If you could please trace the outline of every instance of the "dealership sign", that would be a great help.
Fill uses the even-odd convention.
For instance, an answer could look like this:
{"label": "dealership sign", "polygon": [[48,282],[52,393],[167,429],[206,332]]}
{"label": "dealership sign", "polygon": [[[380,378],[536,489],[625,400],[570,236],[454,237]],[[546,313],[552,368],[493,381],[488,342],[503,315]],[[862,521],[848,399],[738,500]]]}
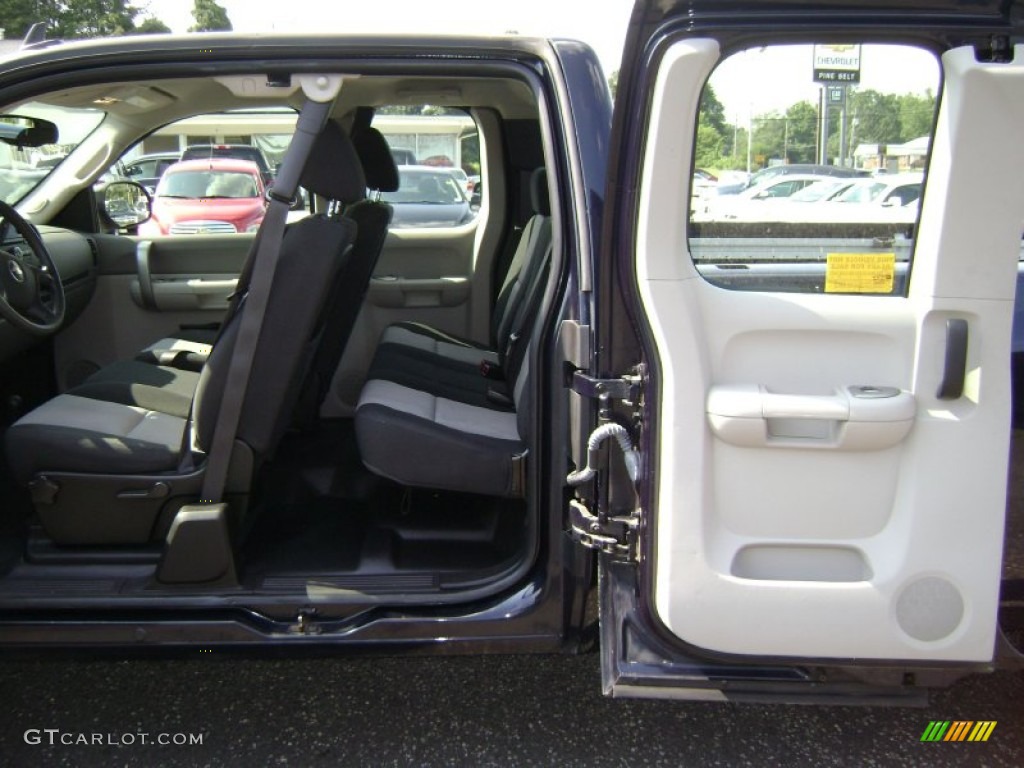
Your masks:
{"label": "dealership sign", "polygon": [[859,84],[860,78],[861,46],[849,44],[836,44],[834,45],[814,45],[813,50],[813,58],[814,82],[836,84]]}

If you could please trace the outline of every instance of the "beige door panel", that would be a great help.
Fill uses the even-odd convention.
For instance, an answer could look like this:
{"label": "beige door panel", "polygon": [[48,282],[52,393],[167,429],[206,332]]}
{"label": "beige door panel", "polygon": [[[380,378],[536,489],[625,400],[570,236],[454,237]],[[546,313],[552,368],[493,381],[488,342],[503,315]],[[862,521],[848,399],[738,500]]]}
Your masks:
{"label": "beige door panel", "polygon": [[100,241],[99,273],[93,298],[80,317],[55,340],[55,358],[59,388],[63,390],[77,383],[92,371],[117,360],[134,357],[137,352],[159,338],[175,335],[184,326],[196,326],[219,323],[253,240],[250,235],[221,236],[173,236],[143,241],[125,238],[109,242]]}

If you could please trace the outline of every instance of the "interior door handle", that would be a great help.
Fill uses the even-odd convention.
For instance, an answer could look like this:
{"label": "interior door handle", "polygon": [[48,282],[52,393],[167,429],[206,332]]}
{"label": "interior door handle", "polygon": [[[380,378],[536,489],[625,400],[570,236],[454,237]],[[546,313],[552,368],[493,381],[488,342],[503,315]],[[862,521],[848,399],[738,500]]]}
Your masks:
{"label": "interior door handle", "polygon": [[706,412],[711,431],[723,442],[747,448],[787,448],[852,451],[879,450],[895,445],[905,438],[914,422],[916,405],[913,395],[896,387],[877,385],[856,385],[837,388],[831,394],[811,395],[770,392],[767,387],[756,385],[717,385],[710,388],[706,404]]}
{"label": "interior door handle", "polygon": [[150,253],[153,242],[146,240],[138,242],[136,249],[136,258],[137,276],[142,304],[145,309],[153,310],[157,308],[154,294],[150,264]]}
{"label": "interior door handle", "polygon": [[942,379],[937,392],[937,399],[952,400],[959,399],[963,393],[965,383],[967,360],[968,340],[969,334],[967,321],[960,318],[951,318],[946,321],[945,359]]}

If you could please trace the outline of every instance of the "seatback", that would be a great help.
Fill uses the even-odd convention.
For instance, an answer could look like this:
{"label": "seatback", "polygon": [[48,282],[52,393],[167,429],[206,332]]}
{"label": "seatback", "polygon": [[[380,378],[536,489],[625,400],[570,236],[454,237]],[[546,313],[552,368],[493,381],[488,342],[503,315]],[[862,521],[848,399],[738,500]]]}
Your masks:
{"label": "seatback", "polygon": [[492,318],[492,343],[500,353],[505,349],[517,315],[524,299],[530,279],[551,243],[550,201],[548,190],[546,168],[540,167],[533,172],[531,179],[531,203],[534,213],[525,226],[497,298]]}
{"label": "seatback", "polygon": [[351,138],[362,165],[370,197],[345,206],[342,210],[343,215],[357,224],[358,232],[343,278],[336,282],[330,295],[323,330],[296,415],[296,422],[303,423],[315,418],[326,395],[357,318],[387,235],[393,212],[391,205],[378,200],[379,193],[396,191],[399,185],[399,175],[387,141],[378,130],[368,127],[356,127]]}
{"label": "seatback", "polygon": [[[237,434],[259,456],[268,456],[290,421],[301,384],[305,378],[324,323],[327,303],[334,285],[345,280],[357,234],[357,224],[346,216],[312,215],[287,227],[255,353]],[[366,184],[359,161],[349,137],[330,121],[315,143],[301,180],[302,186],[330,200],[349,205],[364,198]],[[211,444],[240,321],[245,311],[245,295],[236,301],[200,377],[193,408],[196,442],[205,451]]]}

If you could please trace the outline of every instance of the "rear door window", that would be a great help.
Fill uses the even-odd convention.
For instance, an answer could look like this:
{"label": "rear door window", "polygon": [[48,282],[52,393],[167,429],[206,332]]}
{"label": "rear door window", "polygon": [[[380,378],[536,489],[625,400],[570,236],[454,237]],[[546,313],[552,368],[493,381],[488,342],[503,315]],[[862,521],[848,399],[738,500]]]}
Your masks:
{"label": "rear door window", "polygon": [[[917,222],[926,182],[927,165],[940,82],[938,61],[931,53],[910,46],[829,44],[777,45],[745,50],[726,57],[713,72],[703,91],[694,159],[695,175],[710,172],[718,180],[709,184],[703,175],[691,187],[689,238],[690,254],[705,278],[724,288],[742,290],[903,295],[906,290]],[[863,271],[865,279],[833,279],[853,270]]]}

